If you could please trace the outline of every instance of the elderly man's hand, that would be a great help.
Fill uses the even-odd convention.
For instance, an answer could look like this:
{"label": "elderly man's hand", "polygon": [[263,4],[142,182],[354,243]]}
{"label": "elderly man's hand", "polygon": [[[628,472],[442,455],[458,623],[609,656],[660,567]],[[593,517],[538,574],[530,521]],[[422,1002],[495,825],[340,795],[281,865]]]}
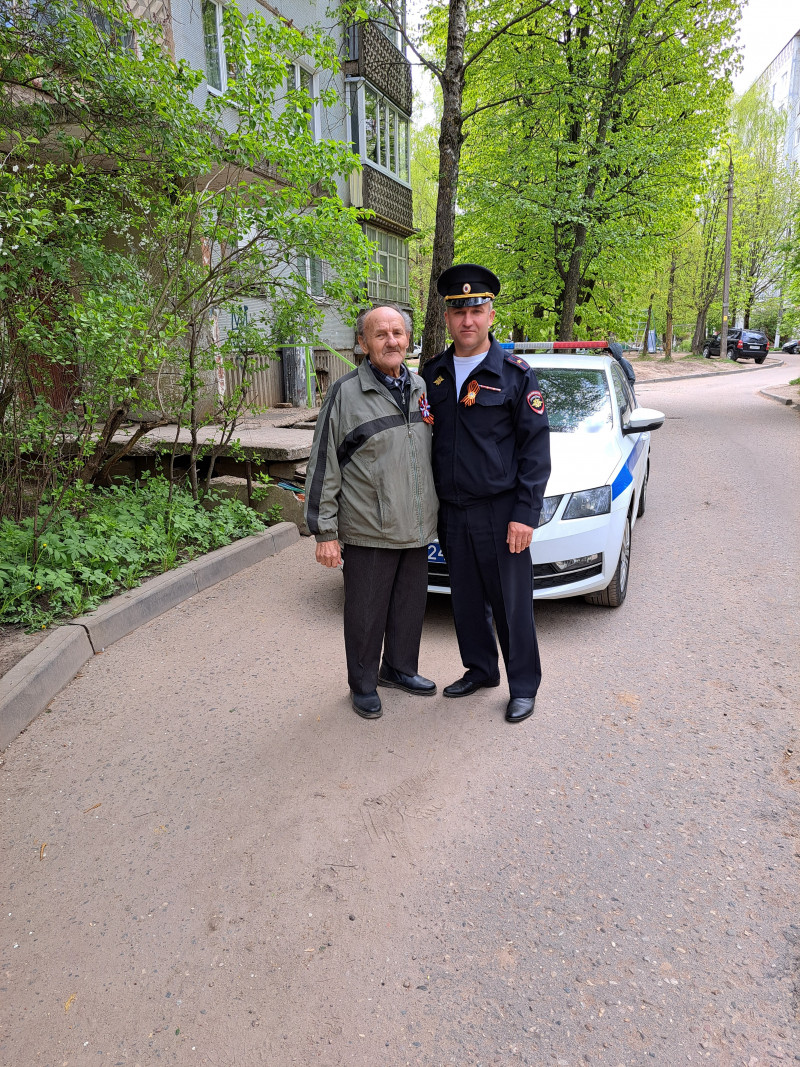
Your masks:
{"label": "elderly man's hand", "polygon": [[316,543],[316,561],[326,567],[335,568],[340,566],[342,562],[340,547],[338,540],[330,540]]}
{"label": "elderly man's hand", "polygon": [[511,553],[519,553],[529,548],[532,540],[533,528],[523,524],[511,521],[508,525],[507,542]]}

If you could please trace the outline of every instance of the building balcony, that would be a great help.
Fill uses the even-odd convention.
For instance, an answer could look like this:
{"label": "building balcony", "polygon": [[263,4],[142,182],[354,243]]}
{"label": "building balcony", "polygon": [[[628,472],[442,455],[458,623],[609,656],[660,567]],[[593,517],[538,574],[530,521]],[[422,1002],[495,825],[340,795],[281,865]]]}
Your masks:
{"label": "building balcony", "polygon": [[348,32],[348,58],[345,63],[345,73],[347,77],[365,78],[383,95],[393,102],[406,115],[411,115],[413,99],[410,64],[401,51],[372,23],[352,25]]}
{"label": "building balcony", "polygon": [[413,220],[412,193],[408,187],[394,180],[387,174],[372,167],[368,164],[364,164],[360,172],[353,172],[350,177],[350,202],[353,207],[371,210],[375,214],[374,224],[379,227],[404,238],[414,233]]}

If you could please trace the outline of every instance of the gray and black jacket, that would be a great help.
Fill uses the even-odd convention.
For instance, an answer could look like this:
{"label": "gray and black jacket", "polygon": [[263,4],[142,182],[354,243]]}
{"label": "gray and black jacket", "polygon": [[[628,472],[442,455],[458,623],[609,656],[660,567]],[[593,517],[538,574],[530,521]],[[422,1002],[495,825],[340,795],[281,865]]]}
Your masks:
{"label": "gray and black jacket", "polygon": [[423,421],[420,403],[426,390],[422,378],[412,372],[408,415],[404,414],[388,388],[377,380],[366,360],[356,369],[331,385],[318,419],[307,472],[305,510],[307,526],[318,542],[338,539],[352,545],[400,549],[426,546],[436,538],[437,502],[431,468],[431,426]]}

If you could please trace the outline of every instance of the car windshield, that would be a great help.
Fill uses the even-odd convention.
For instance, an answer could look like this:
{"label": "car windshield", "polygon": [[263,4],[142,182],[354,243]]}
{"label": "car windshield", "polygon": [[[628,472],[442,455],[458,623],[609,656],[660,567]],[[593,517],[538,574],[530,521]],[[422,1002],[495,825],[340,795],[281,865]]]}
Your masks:
{"label": "car windshield", "polygon": [[765,335],[759,332],[751,331],[745,331],[743,334],[743,341],[750,342],[761,343],[766,340]]}
{"label": "car windshield", "polygon": [[595,433],[611,426],[613,421],[611,399],[606,376],[603,370],[568,368],[536,368],[536,373],[545,401],[551,432],[574,433]]}

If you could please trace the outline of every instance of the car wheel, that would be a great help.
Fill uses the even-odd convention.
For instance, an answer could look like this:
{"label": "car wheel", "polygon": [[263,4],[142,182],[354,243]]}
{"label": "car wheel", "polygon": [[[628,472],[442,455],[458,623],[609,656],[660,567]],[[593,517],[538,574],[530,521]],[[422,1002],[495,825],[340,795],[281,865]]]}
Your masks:
{"label": "car wheel", "polygon": [[733,349],[728,349],[728,359],[734,361],[738,360],[737,352]]}
{"label": "car wheel", "polygon": [[702,350],[702,356],[707,359],[710,358],[710,349],[708,345],[705,345]]}
{"label": "car wheel", "polygon": [[638,518],[644,515],[646,508],[646,500],[650,467],[650,462],[648,458],[646,470],[639,497],[637,512],[637,518]]}
{"label": "car wheel", "polygon": [[754,358],[754,362],[759,365],[764,363],[766,358],[766,355]]}
{"label": "car wheel", "polygon": [[586,601],[592,604],[609,607],[620,607],[626,598],[630,563],[631,541],[631,519],[629,514],[626,519],[619,560],[611,582],[605,589],[598,592],[585,595]]}

